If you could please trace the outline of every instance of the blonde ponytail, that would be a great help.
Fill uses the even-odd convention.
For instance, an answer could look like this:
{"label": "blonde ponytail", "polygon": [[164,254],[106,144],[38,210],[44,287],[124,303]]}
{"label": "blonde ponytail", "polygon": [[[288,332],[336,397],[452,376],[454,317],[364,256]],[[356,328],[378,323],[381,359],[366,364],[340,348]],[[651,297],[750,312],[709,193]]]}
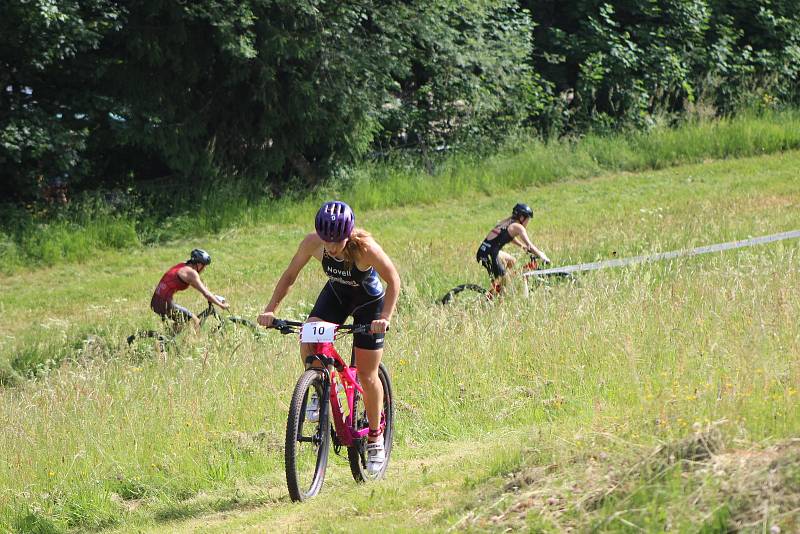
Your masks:
{"label": "blonde ponytail", "polygon": [[354,228],[345,247],[343,254],[343,258],[348,265],[356,264],[359,259],[365,254],[368,248],[368,241],[371,237],[371,234],[365,230],[360,228]]}

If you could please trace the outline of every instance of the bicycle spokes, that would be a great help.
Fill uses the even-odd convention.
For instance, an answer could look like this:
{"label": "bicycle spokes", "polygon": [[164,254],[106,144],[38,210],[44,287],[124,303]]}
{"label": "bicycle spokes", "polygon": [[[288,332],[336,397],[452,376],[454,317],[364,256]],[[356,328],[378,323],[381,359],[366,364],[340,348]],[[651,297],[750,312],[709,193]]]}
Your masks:
{"label": "bicycle spokes", "polygon": [[324,375],[319,370],[309,369],[302,375],[295,388],[292,398],[287,425],[285,447],[285,462],[287,482],[292,500],[301,501],[314,496],[320,491],[324,479],[330,442],[329,420]]}

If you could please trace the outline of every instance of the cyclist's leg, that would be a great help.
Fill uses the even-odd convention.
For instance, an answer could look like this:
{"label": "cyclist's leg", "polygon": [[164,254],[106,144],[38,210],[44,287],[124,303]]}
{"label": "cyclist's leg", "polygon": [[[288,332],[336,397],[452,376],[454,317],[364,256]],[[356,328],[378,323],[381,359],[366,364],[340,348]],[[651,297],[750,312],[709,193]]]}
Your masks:
{"label": "cyclist's leg", "polygon": [[354,347],[355,357],[359,380],[364,392],[363,397],[370,429],[370,436],[367,441],[375,441],[380,435],[381,409],[383,405],[383,390],[378,371],[384,349],[371,350]]}
{"label": "cyclist's leg", "polygon": [[[151,310],[159,316],[163,324],[174,334],[175,332],[175,323],[170,316],[170,302],[167,301],[154,294],[150,304]],[[167,356],[164,344],[164,337],[156,334],[154,342],[156,350],[165,361]]]}
{"label": "cyclist's leg", "polygon": [[[370,429],[370,435],[367,441],[374,441],[380,437],[381,411],[383,404],[383,390],[378,371],[383,354],[384,334],[358,334],[354,336],[353,344],[359,380],[364,391],[364,402]],[[372,298],[353,309],[354,324],[369,324],[374,320],[379,319],[383,309],[384,300],[382,295]]]}
{"label": "cyclist's leg", "polygon": [[187,324],[192,324],[194,333],[197,334],[200,328],[200,321],[193,313],[184,307],[176,304],[174,302],[170,302],[168,308],[167,316],[174,322],[174,331],[176,334]]}
{"label": "cyclist's leg", "polygon": [[493,288],[498,294],[503,291],[508,281],[508,270],[514,267],[516,261],[514,257],[503,251],[499,251],[495,259],[494,271],[495,277],[493,284]]}
{"label": "cyclist's leg", "polygon": [[485,268],[489,275],[491,286],[491,292],[498,293],[499,284],[498,280],[497,267],[498,264],[497,259],[490,249],[480,248],[476,256],[476,260]]}
{"label": "cyclist's leg", "polygon": [[498,252],[497,258],[505,270],[510,270],[515,266],[516,260],[512,255],[502,250]]}
{"label": "cyclist's leg", "polygon": [[503,259],[504,256],[511,256],[499,250],[496,254],[490,252],[484,255],[478,257],[478,259],[487,271],[489,274],[491,281],[491,287],[492,293],[498,294],[502,291],[506,278],[506,272],[505,263]]}
{"label": "cyclist's leg", "polygon": [[386,454],[386,445],[383,434],[384,429],[381,424],[384,405],[384,392],[379,373],[379,367],[383,354],[383,349],[368,349],[354,346],[355,359],[358,370],[359,381],[363,390],[363,399],[369,427],[365,448],[366,456],[366,468],[368,473],[375,475],[385,468]]}
{"label": "cyclist's leg", "polygon": [[178,330],[176,326],[175,321],[172,316],[171,302],[163,299],[155,294],[151,297],[151,302],[150,304],[151,310],[159,316],[162,322],[170,332],[173,336]]}

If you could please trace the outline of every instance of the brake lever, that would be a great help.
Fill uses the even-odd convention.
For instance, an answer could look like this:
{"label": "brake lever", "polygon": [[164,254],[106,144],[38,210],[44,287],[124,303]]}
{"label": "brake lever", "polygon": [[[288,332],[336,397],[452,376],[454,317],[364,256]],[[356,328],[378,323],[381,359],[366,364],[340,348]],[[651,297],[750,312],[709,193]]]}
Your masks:
{"label": "brake lever", "polygon": [[[353,334],[365,334],[374,336],[379,334],[379,333],[371,331],[371,324],[364,324],[359,326],[359,328],[351,330]],[[386,333],[392,328],[387,326]]]}

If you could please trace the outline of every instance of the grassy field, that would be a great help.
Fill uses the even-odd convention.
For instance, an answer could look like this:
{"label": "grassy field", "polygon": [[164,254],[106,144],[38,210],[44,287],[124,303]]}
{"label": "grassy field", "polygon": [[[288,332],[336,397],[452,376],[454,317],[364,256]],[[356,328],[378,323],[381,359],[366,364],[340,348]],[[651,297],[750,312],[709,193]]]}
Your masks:
{"label": "grassy field", "polygon": [[[1,278],[0,377],[17,386],[1,388],[0,528],[18,532],[115,529],[122,531],[340,530],[379,523],[403,530],[564,530],[702,530],[800,528],[800,416],[797,412],[800,344],[796,318],[800,312],[800,245],[795,241],[629,269],[603,271],[584,276],[578,284],[541,288],[528,299],[513,294],[489,307],[465,309],[436,307],[434,300],[456,283],[485,280],[472,255],[487,229],[521,199],[533,204],[536,215],[529,228],[534,242],[561,264],[697,246],[800,228],[800,152],[787,153],[545,185],[514,193],[467,193],[456,200],[378,210],[355,205],[361,224],[374,233],[398,265],[404,284],[393,334],[387,340],[387,358],[398,398],[397,439],[388,481],[371,486],[354,486],[344,462],[333,460],[322,499],[298,506],[287,503],[282,470],[282,438],[289,393],[300,370],[294,341],[275,335],[259,342],[248,335],[185,337],[165,362],[148,345],[128,350],[123,338],[138,328],[159,326],[147,309],[150,293],[162,271],[202,244],[215,258],[204,278],[212,290],[227,295],[238,315],[256,316],[309,224],[271,224],[232,230],[203,242],[188,241],[131,252],[105,251],[86,261]],[[297,319],[309,310],[323,281],[319,267],[305,270],[280,315]],[[180,302],[199,310],[198,296],[184,293]]]}

